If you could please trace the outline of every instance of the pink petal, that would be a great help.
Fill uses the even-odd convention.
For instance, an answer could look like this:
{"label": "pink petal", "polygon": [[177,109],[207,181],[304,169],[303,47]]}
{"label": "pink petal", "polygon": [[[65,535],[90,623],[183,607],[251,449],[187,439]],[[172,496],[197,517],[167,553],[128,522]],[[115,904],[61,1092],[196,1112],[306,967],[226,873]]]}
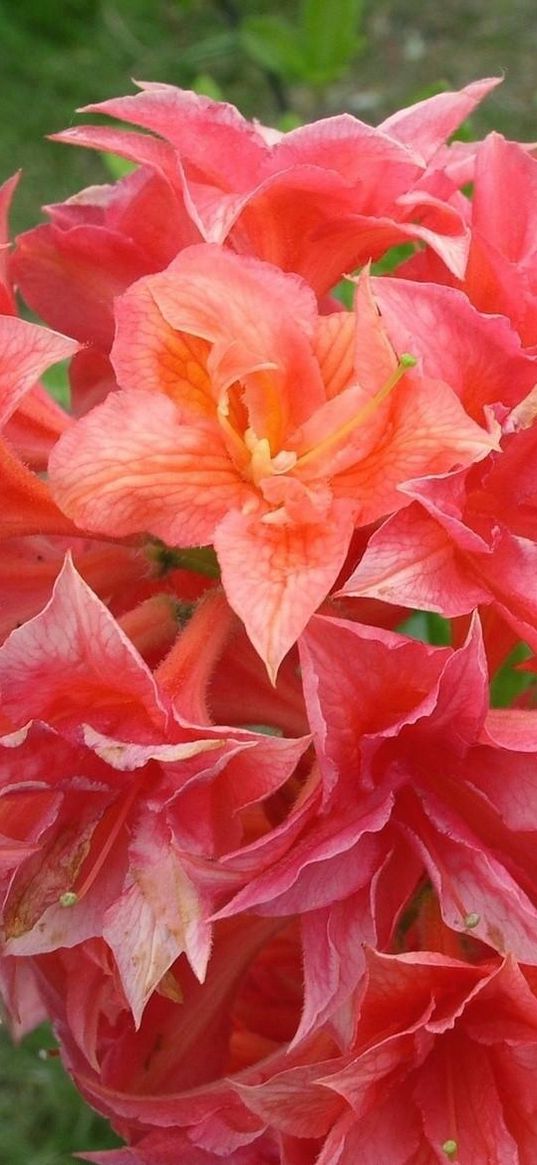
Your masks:
{"label": "pink petal", "polygon": [[52,499],[48,484],[29,470],[17,456],[11,451],[6,442],[0,439],[0,481],[2,492],[2,506],[0,514],[0,537],[7,538],[38,534],[71,535],[76,533],[71,520],[62,513]]}
{"label": "pink petal", "polygon": [[286,524],[268,524],[236,511],[228,513],[217,529],[214,542],[221,567],[223,584],[230,604],[242,620],[253,645],[264,660],[273,683],[283,658],[301,633],[311,615],[326,596],[338,575],[345,559],[352,532],[352,524],[347,507],[335,505],[326,515],[322,523]]}
{"label": "pink petal", "polygon": [[146,1004],[158,983],[182,952],[186,952],[191,966],[200,981],[204,980],[210,949],[210,926],[203,922],[199,897],[170,841],[167,828],[157,818],[146,814],[136,829],[129,850],[129,857],[134,876],[133,883],[108,910],[102,934],[114,952],[127,998],[137,1027]]}
{"label": "pink petal", "polygon": [[106,607],[79,576],[68,557],[55,586],[51,600],[42,612],[13,632],[0,650],[0,681],[4,688],[4,709],[20,725],[32,717],[44,719],[73,718],[78,725],[81,719],[92,720],[93,711],[98,724],[109,730],[126,715],[135,718],[142,733],[164,724],[165,712],[159,699],[152,675]]}
{"label": "pink petal", "polygon": [[42,225],[20,236],[13,262],[13,270],[22,287],[28,304],[54,327],[72,334],[80,341],[108,350],[114,334],[113,299],[132,282],[146,272],[147,265],[143,255],[129,238],[87,223],[65,232],[49,225]]}
{"label": "pink petal", "polygon": [[523,353],[518,337],[505,319],[480,314],[462,293],[451,288],[390,278],[373,279],[373,289],[381,310],[383,322],[398,351],[408,351],[421,359],[424,375],[445,381],[454,389],[470,416],[482,422],[484,405],[500,401],[509,406],[516,404],[527,395],[534,386],[537,375],[537,365],[534,358]]}
{"label": "pink petal", "polygon": [[406,109],[397,112],[383,121],[379,127],[383,132],[408,145],[422,156],[424,162],[428,162],[446,140],[473,111],[478,104],[502,81],[501,77],[476,81],[457,91],[441,93],[416,103]]}
{"label": "pink petal", "polygon": [[332,483],[336,496],[346,497],[352,494],[364,499],[356,519],[364,525],[402,507],[404,495],[399,487],[410,479],[425,475],[439,474],[483,459],[497,444],[497,439],[469,418],[451,388],[440,381],[432,381],[419,377],[416,371],[410,370],[396,387],[391,397],[390,427],[384,441],[353,467],[342,471]]}
{"label": "pink petal", "polygon": [[[250,423],[258,435],[271,435],[277,446],[289,422],[297,424],[325,397],[317,366],[313,359],[309,342],[317,320],[317,304],[311,289],[298,277],[256,260],[215,246],[202,246],[185,249],[164,272],[145,281],[142,287],[147,287],[168,328],[208,341],[215,346],[210,361],[213,397],[218,400],[221,390],[258,369],[275,369],[284,380],[278,404],[265,400],[263,392],[255,394],[255,381],[247,389]],[[120,381],[126,385],[134,380],[127,350],[124,357],[126,377],[118,370]],[[129,304],[135,301],[137,289],[132,289],[119,319],[127,328]],[[274,407],[284,410],[279,422],[271,414]],[[303,387],[299,395],[294,390],[298,379]],[[121,330],[115,352],[121,350]],[[126,342],[132,349],[132,332]],[[142,347],[138,339],[134,352]]]}
{"label": "pink petal", "polygon": [[387,602],[436,612],[448,618],[469,612],[481,603],[489,603],[491,596],[488,586],[474,576],[464,553],[457,548],[445,530],[415,503],[391,518],[371,538],[361,562],[340,590],[340,595],[365,595]]}
{"label": "pink petal", "polygon": [[0,316],[0,427],[6,423],[29,390],[34,386],[41,375],[51,365],[72,356],[76,351],[79,345],[72,340],[31,323],[11,316]]}
{"label": "pink petal", "polygon": [[79,421],[57,444],[49,461],[51,488],[61,507],[84,527],[118,536],[148,531],[171,544],[202,545],[212,541],[215,526],[231,507],[240,507],[256,495],[252,487],[240,478],[225,449],[218,426],[203,420],[195,426],[183,423],[180,410],[164,394],[134,393],[113,393],[105,402]]}

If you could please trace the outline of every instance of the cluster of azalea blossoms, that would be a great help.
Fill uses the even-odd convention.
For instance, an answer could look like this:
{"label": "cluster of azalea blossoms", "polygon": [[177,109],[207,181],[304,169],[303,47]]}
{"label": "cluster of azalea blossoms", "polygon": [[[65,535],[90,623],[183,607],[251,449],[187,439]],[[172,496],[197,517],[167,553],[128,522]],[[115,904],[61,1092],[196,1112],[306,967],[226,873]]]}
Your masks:
{"label": "cluster of azalea blossoms", "polygon": [[[530,1165],[537,1161],[537,716],[529,688],[511,707],[491,707],[490,684],[522,641],[531,682],[537,646],[537,163],[530,149],[494,134],[472,145],[451,137],[496,82],[492,79],[426,100],[372,128],[349,116],[332,117],[285,134],[245,120],[234,108],[159,83],[89,109],[123,123],[72,127],[59,140],[115,153],[136,164],[124,178],[47,208],[48,221],[10,243],[7,219],[16,178],[0,188],[0,720],[1,989],[14,1035],[51,1019],[65,1065],[88,1102],[108,1117],[127,1146],[84,1158],[101,1165]],[[61,408],[42,386],[44,372],[67,361],[72,409]],[[442,629],[443,643],[415,637],[415,612]],[[32,324],[18,314],[23,301],[44,323]]]}

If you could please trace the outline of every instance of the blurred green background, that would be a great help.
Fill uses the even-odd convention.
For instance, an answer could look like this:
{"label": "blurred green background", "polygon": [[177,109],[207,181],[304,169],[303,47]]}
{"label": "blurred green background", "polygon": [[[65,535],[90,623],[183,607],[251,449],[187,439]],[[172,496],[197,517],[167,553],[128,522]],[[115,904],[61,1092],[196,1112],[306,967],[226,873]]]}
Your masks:
{"label": "blurred green background", "polygon": [[[456,87],[482,76],[505,74],[505,83],[475,116],[471,129],[477,137],[494,128],[519,140],[537,140],[537,87],[536,83],[537,15],[533,0],[433,0],[421,5],[409,0],[78,0],[0,0],[0,63],[1,89],[0,182],[20,167],[24,173],[12,216],[15,231],[39,221],[41,205],[64,198],[82,187],[111,178],[99,156],[45,141],[45,135],[73,124],[77,105],[132,91],[130,78],[167,81],[234,102],[244,113],[285,129],[313,118],[346,110],[373,124],[401,106],[442,89]],[[71,1151],[112,1146],[116,1142],[104,1123],[81,1104],[57,1059],[38,1054],[55,1042],[44,1028],[13,1050],[6,1031],[0,1029],[0,1160],[3,1165],[68,1165]]]}
{"label": "blurred green background", "polygon": [[64,198],[82,186],[105,179],[103,167],[92,154],[45,141],[43,136],[74,123],[76,106],[131,91],[130,78],[161,80],[224,97],[240,106],[245,114],[284,126],[346,109],[373,123],[407,102],[443,87],[456,87],[480,76],[505,73],[506,82],[476,116],[476,133],[494,128],[525,141],[534,139],[537,111],[535,60],[537,45],[537,11],[532,0],[431,0],[421,5],[409,0],[46,0],[0,0],[0,58],[2,131],[0,150],[0,178],[22,167],[25,176],[14,210],[14,225],[19,230],[37,221],[40,204]]}

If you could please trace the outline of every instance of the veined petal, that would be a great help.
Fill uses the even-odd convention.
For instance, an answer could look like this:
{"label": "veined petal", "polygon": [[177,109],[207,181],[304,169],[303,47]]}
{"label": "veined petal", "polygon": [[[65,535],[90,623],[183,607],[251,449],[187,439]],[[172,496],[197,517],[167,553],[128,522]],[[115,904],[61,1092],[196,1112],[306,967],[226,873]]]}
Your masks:
{"label": "veined petal", "polygon": [[186,952],[194,972],[200,981],[204,979],[210,948],[210,925],[202,920],[202,904],[178,854],[174,852],[165,825],[152,815],[146,814],[135,830],[129,853],[131,868],[134,873],[134,882],[107,912],[103,934],[115,955],[128,1001],[138,1027],[147,1000],[166,972],[182,952]]}
{"label": "veined petal", "polygon": [[119,535],[148,531],[172,544],[202,545],[212,541],[215,526],[229,509],[238,508],[258,497],[253,488],[240,478],[228,456],[217,426],[201,419],[196,426],[182,423],[181,411],[165,395],[140,393],[115,393],[80,421],[58,442],[49,464],[52,491],[60,506],[88,529]]}
{"label": "veined petal", "polygon": [[154,279],[142,279],[135,284],[117,301],[115,309],[117,328],[111,358],[120,385],[124,389],[164,394],[180,406],[183,413],[195,420],[200,416],[215,417],[216,404],[206,366],[211,345],[204,339],[179,331],[170,325],[158,307],[153,294]]}
{"label": "veined petal", "polygon": [[[496,438],[475,422],[467,415],[454,392],[445,383],[422,378],[410,369],[392,393],[390,420],[384,440],[362,461],[332,479],[335,496],[355,497],[359,503],[359,522],[366,524],[406,505],[398,488],[405,482],[416,477],[440,473],[481,460],[497,445]],[[331,472],[337,472],[337,464],[331,467]]]}
{"label": "veined petal", "polygon": [[[391,407],[388,399],[376,407],[360,384],[353,384],[326,402],[297,430],[288,438],[288,448],[297,454],[298,459],[293,471],[302,480],[329,479],[332,475],[361,461],[381,445]],[[363,414],[363,424],[359,420]]]}
{"label": "veined petal", "polygon": [[372,281],[385,325],[399,350],[407,350],[420,359],[424,375],[447,382],[454,389],[467,411],[475,420],[482,421],[484,405],[498,401],[510,407],[524,399],[537,381],[537,361],[522,349],[519,338],[507,320],[499,316],[485,315],[478,311],[463,293],[454,288],[396,278],[381,278]]}
{"label": "veined petal", "polygon": [[3,707],[14,723],[23,724],[33,717],[49,721],[74,717],[77,727],[82,719],[95,723],[106,732],[124,724],[124,714],[133,716],[142,732],[165,723],[165,709],[158,695],[156,685],[148,668],[106,607],[88,587],[67,557],[49,602],[42,612],[11,633],[0,650],[0,681],[3,692]]}
{"label": "veined petal", "polygon": [[352,312],[336,312],[330,315],[319,317],[314,338],[314,352],[319,365],[327,399],[333,399],[356,380],[354,365],[356,322]]}
{"label": "veined petal", "polygon": [[354,306],[356,321],[355,346],[355,367],[356,379],[371,397],[390,379],[396,370],[398,360],[391,341],[381,319],[380,312],[373,297],[371,280],[366,269],[361,275],[358,282]]}
{"label": "veined petal", "polygon": [[363,559],[339,592],[343,595],[362,595],[436,612],[449,618],[468,612],[480,604],[490,602],[490,590],[473,577],[463,553],[456,546],[447,532],[420,507],[415,503],[390,519],[371,537]]}
{"label": "veined petal", "polygon": [[[263,368],[276,368],[283,378],[283,384],[277,386],[277,399],[273,399],[265,381],[258,388],[255,380],[247,385],[245,396],[252,427],[258,435],[268,436],[277,446],[288,423],[298,423],[324,399],[324,389],[310,343],[317,319],[317,305],[313,292],[301,279],[253,258],[238,255],[215,245],[201,245],[185,249],[164,272],[146,281],[159,311],[172,328],[207,341],[215,346],[212,359],[213,393],[217,396],[234,381]],[[296,382],[301,384],[301,393],[296,393]]]}
{"label": "veined petal", "polygon": [[5,426],[5,439],[16,451],[26,465],[36,472],[46,472],[50,450],[60,435],[73,423],[72,419],[38,383],[25,396]]}
{"label": "veined petal", "polygon": [[[84,107],[81,111],[108,115],[149,130],[172,143],[182,157],[187,158],[202,174],[207,173],[207,179],[224,189],[235,189],[247,186],[269,152],[260,129],[244,118],[234,106],[167,84],[138,82],[141,93],[111,99]],[[212,148],[207,148],[208,139]]]}
{"label": "veined petal", "polygon": [[74,354],[79,346],[75,341],[44,328],[13,316],[0,316],[0,427],[4,425],[28,391],[34,386],[41,375],[49,366]]}
{"label": "veined petal", "polygon": [[326,596],[337,577],[346,556],[353,528],[349,506],[333,504],[322,522],[305,524],[267,524],[237,511],[229,513],[217,528],[214,543],[221,567],[223,584],[230,604],[242,620],[253,645],[264,660],[273,683],[282,659],[301,633],[311,615]]}
{"label": "veined petal", "polygon": [[88,223],[65,231],[45,223],[20,236],[13,262],[14,275],[23,289],[26,302],[52,326],[71,333],[82,343],[90,343],[108,351],[114,332],[113,301],[132,281],[139,278],[148,268],[143,254],[132,240],[116,232]]}

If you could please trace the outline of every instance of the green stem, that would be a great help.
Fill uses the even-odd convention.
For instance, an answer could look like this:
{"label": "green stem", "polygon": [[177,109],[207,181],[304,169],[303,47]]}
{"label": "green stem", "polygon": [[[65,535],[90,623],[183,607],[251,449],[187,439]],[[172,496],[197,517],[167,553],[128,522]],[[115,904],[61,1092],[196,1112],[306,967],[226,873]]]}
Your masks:
{"label": "green stem", "polygon": [[188,570],[215,579],[220,578],[220,571],[215,552],[211,547],[190,548],[186,549],[175,547],[169,547],[165,543],[155,539],[147,545],[146,550],[149,557],[156,565],[160,575],[164,575],[173,570],[180,569]]}

